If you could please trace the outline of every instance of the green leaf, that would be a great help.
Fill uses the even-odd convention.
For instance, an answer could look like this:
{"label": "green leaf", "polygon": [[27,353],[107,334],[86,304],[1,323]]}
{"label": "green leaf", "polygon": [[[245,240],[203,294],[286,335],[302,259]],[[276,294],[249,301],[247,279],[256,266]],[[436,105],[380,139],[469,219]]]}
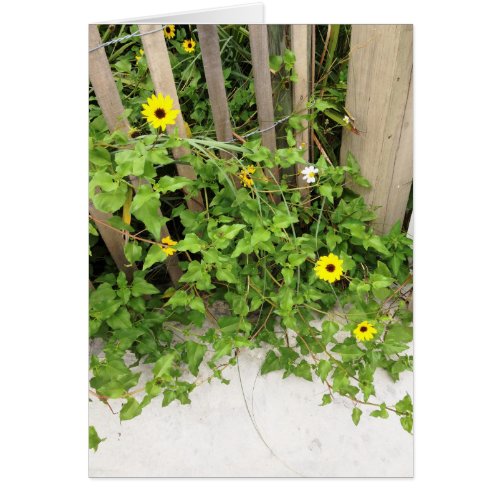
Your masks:
{"label": "green leaf", "polygon": [[288,260],[291,266],[296,267],[302,264],[307,259],[308,255],[303,253],[299,254],[300,253],[292,253],[288,255]]}
{"label": "green leaf", "polygon": [[95,207],[99,210],[105,212],[112,213],[116,211],[124,205],[127,195],[127,191],[128,189],[125,183],[120,183],[115,191],[109,192],[101,192],[96,194],[92,196],[92,200]]}
{"label": "green leaf", "polygon": [[159,193],[153,191],[151,187],[147,184],[143,184],[139,186],[139,187],[133,199],[130,209],[133,214],[145,204],[153,200],[159,200]]}
{"label": "green leaf", "polygon": [[376,289],[386,288],[392,285],[393,281],[393,279],[378,274],[374,274],[370,276],[371,283],[373,288]]}
{"label": "green leaf", "polygon": [[155,286],[149,283],[142,277],[136,276],[132,284],[131,290],[134,297],[138,297],[145,294],[156,294],[160,292]]}
{"label": "green leaf", "polygon": [[406,344],[401,342],[393,341],[387,342],[387,340],[384,340],[384,342],[381,347],[383,352],[387,355],[396,354],[404,351],[408,349],[410,347]]}
{"label": "green leaf", "polygon": [[175,191],[181,189],[186,186],[191,185],[193,181],[185,177],[178,176],[174,177],[167,176],[163,176],[158,183],[158,190],[163,193]]}
{"label": "green leaf", "polygon": [[398,343],[396,342],[407,343],[413,341],[413,330],[411,327],[400,324],[391,324],[388,328],[385,338],[385,343]]}
{"label": "green leaf", "polygon": [[322,398],[322,402],[320,406],[324,406],[331,403],[332,402],[332,398],[330,394],[324,394]]}
{"label": "green leaf", "polygon": [[230,305],[232,312],[240,316],[245,316],[249,313],[249,308],[245,296],[239,294],[235,294],[231,292],[227,292],[224,297]]}
{"label": "green leaf", "polygon": [[148,150],[147,156],[147,160],[154,164],[166,165],[171,164],[176,161],[170,158],[165,150],[159,149]]}
{"label": "green leaf", "polygon": [[325,381],[329,373],[332,369],[332,367],[331,363],[325,360],[320,360],[318,364],[317,371],[318,375],[322,381],[323,382]]}
{"label": "green leaf", "polygon": [[351,170],[352,173],[360,173],[360,166],[353,154],[349,151],[347,154],[346,161],[347,165]]}
{"label": "green leaf", "polygon": [[346,362],[358,359],[362,357],[366,353],[355,344],[348,344],[342,343],[344,344],[338,344],[333,347],[332,351],[341,354],[342,360]]}
{"label": "green leaf", "polygon": [[295,63],[296,59],[295,53],[288,49],[285,49],[285,51],[283,57],[283,61],[285,65],[285,70],[290,71],[293,67]]}
{"label": "green leaf", "polygon": [[231,354],[233,346],[232,340],[227,338],[222,338],[214,343],[214,347],[215,353],[211,360],[213,363],[222,357]]}
{"label": "green leaf", "polygon": [[273,217],[273,225],[278,228],[283,229],[288,227],[294,223],[300,222],[299,221],[298,217],[294,214],[290,214],[279,212]]}
{"label": "green leaf", "polygon": [[137,261],[140,261],[142,256],[142,247],[134,241],[128,241],[124,246],[124,254],[128,261],[132,264]]}
{"label": "green leaf", "polygon": [[191,296],[187,294],[188,293],[183,290],[177,290],[172,296],[167,303],[167,305],[171,306],[173,308],[180,307],[184,307],[188,305],[191,300]]}
{"label": "green leaf", "polygon": [[370,416],[386,419],[389,418],[389,414],[387,410],[386,409],[386,404],[384,403],[382,403],[379,410],[375,410],[370,413]]}
{"label": "green leaf", "polygon": [[101,170],[96,172],[92,178],[90,184],[92,193],[96,185],[103,191],[108,192],[115,191],[119,184],[110,173],[105,171]]}
{"label": "green leaf", "polygon": [[380,236],[376,235],[372,235],[363,243],[366,250],[367,249],[371,247],[381,254],[389,256],[391,253],[384,244],[381,239]]}
{"label": "green leaf", "polygon": [[201,263],[198,261],[193,261],[189,263],[187,271],[184,274],[181,279],[181,281],[186,282],[194,282],[202,279],[204,270]]}
{"label": "green leaf", "polygon": [[333,192],[333,186],[330,184],[321,184],[319,187],[319,191],[320,195],[326,197],[330,203],[334,203]]}
{"label": "green leaf", "polygon": [[117,229],[128,231],[132,233],[134,232],[134,228],[128,224],[127,225],[124,221],[123,223],[122,217],[117,215],[114,215],[107,219],[106,223]]}
{"label": "green leaf", "polygon": [[267,230],[262,227],[257,227],[252,234],[251,239],[251,245],[254,246],[258,244],[260,242],[264,242],[269,240],[271,236],[271,232]]}
{"label": "green leaf", "polygon": [[356,426],[358,425],[362,414],[362,410],[357,407],[354,407],[352,411],[352,419],[354,423]]}
{"label": "green leaf", "polygon": [[353,178],[354,182],[360,186],[364,187],[365,188],[371,188],[371,184],[368,179],[360,175],[354,175]]}
{"label": "green leaf", "polygon": [[233,258],[237,257],[243,253],[245,254],[249,254],[253,252],[254,248],[254,247],[251,242],[251,237],[249,233],[247,233],[244,237],[239,240],[237,244],[235,249],[231,255],[232,259]]}
{"label": "green leaf", "polygon": [[206,242],[201,239],[194,233],[190,233],[185,236],[186,237],[175,246],[178,251],[188,251],[194,253],[200,252],[206,246]]}
{"label": "green leaf", "polygon": [[188,363],[188,367],[191,373],[195,376],[197,376],[199,371],[199,366],[207,350],[207,346],[205,345],[196,343],[196,342],[189,341],[185,343],[186,347],[186,352]]}
{"label": "green leaf", "polygon": [[156,362],[153,368],[153,373],[156,378],[162,377],[169,376],[175,360],[178,355],[176,351],[171,351],[159,358]]}
{"label": "green leaf", "polygon": [[176,399],[176,395],[175,391],[169,390],[165,390],[163,394],[164,394],[164,397],[162,403],[162,407],[168,406],[168,405]]}
{"label": "green leaf", "polygon": [[120,411],[120,420],[122,421],[131,419],[141,414],[142,408],[138,401],[134,398],[128,398],[126,403],[122,407]]}
{"label": "green leaf", "polygon": [[103,167],[111,165],[111,156],[108,150],[102,147],[95,147],[89,151],[89,159],[92,164],[98,167]]}
{"label": "green leaf", "polygon": [[130,73],[131,71],[131,63],[128,59],[124,58],[122,58],[117,61],[114,66],[117,71],[123,73]]}
{"label": "green leaf", "polygon": [[311,368],[309,364],[304,360],[302,360],[298,365],[292,368],[292,373],[298,377],[300,377],[312,382],[312,377]]}
{"label": "green leaf", "polygon": [[160,207],[160,201],[159,199],[160,193],[150,193],[146,191],[142,192],[140,197],[138,198],[138,194],[135,195],[130,211],[134,214],[136,218],[140,220],[158,241],[161,237],[161,229],[167,220],[166,217],[162,217],[158,214],[158,210]]}
{"label": "green leaf", "polygon": [[206,313],[205,306],[201,297],[194,297],[189,304],[189,307],[195,311],[197,311],[203,314],[205,314]]}
{"label": "green leaf", "polygon": [[332,108],[338,111],[340,111],[337,105],[333,102],[320,99],[316,99],[314,102],[314,107],[319,111],[325,111],[323,110],[328,109]]}
{"label": "green leaf", "polygon": [[281,311],[291,311],[293,307],[294,303],[294,290],[288,287],[281,287],[278,294],[278,300],[279,306]]}
{"label": "green leaf", "polygon": [[413,419],[412,415],[405,415],[400,418],[400,422],[404,430],[411,434],[413,427]]}
{"label": "green leaf", "polygon": [[280,68],[283,63],[283,57],[279,55],[271,55],[269,58],[269,64],[271,71],[275,73],[279,71]]}
{"label": "green leaf", "polygon": [[321,332],[322,339],[325,346],[332,341],[334,335],[338,332],[339,328],[338,324],[332,321],[324,321],[321,326],[322,329]]}
{"label": "green leaf", "polygon": [[222,266],[217,268],[216,274],[216,278],[221,281],[224,281],[230,283],[234,283],[234,284],[238,283],[238,277],[234,274],[232,266]]}
{"label": "green leaf", "polygon": [[147,254],[144,262],[143,269],[144,270],[149,268],[156,263],[165,261],[167,257],[166,253],[162,249],[159,245],[152,245],[149,250]]}
{"label": "green leaf", "polygon": [[334,372],[332,379],[332,391],[337,392],[342,395],[348,394],[354,396],[360,391],[354,386],[350,385],[349,381],[349,377],[344,368],[340,367],[337,367]]}
{"label": "green leaf", "polygon": [[342,240],[341,236],[337,234],[331,229],[327,232],[326,238],[326,242],[329,250],[332,251],[337,245],[337,244],[342,242]]}
{"label": "green leaf", "polygon": [[217,238],[221,238],[227,240],[232,240],[242,229],[246,227],[244,224],[235,224],[233,225],[224,225],[216,230],[216,234]]}
{"label": "green leaf", "polygon": [[95,453],[97,450],[100,443],[106,440],[106,438],[101,439],[98,435],[96,430],[94,426],[89,426],[89,449],[93,449]]}
{"label": "green leaf", "polygon": [[403,399],[402,399],[395,405],[395,409],[400,413],[411,413],[413,410],[413,406],[411,398],[407,393]]}
{"label": "green leaf", "polygon": [[274,371],[282,369],[281,363],[279,358],[274,351],[270,350],[267,354],[264,362],[261,367],[261,375]]}
{"label": "green leaf", "polygon": [[286,138],[288,146],[292,148],[292,147],[296,146],[296,140],[293,133],[291,128],[288,128]]}
{"label": "green leaf", "polygon": [[113,329],[117,330],[118,329],[130,328],[132,325],[129,313],[126,307],[120,307],[116,313],[111,317],[106,320],[107,324]]}

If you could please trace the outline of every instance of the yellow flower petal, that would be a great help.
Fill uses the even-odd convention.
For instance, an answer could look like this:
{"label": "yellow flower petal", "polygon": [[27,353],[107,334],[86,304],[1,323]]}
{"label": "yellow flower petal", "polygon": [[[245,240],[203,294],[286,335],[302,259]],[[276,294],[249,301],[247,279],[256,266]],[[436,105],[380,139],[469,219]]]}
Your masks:
{"label": "yellow flower petal", "polygon": [[321,279],[330,283],[340,280],[342,273],[343,269],[342,267],[343,261],[338,258],[337,256],[331,253],[327,256],[323,256],[319,258],[314,269],[316,275]]}
{"label": "yellow flower petal", "polygon": [[357,325],[357,327],[352,331],[357,340],[363,342],[372,340],[377,332],[373,325],[367,321],[363,321]]}

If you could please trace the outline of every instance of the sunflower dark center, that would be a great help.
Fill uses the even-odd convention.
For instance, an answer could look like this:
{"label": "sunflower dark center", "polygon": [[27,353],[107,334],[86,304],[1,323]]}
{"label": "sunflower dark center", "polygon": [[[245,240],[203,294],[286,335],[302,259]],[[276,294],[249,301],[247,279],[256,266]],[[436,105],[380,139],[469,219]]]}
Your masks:
{"label": "sunflower dark center", "polygon": [[188,48],[192,48],[192,44],[190,43],[188,43]]}
{"label": "sunflower dark center", "polygon": [[169,34],[171,30],[168,26],[166,29],[167,34],[168,32]]}
{"label": "sunflower dark center", "polygon": [[365,332],[367,331],[367,327],[366,326],[362,326],[361,328],[360,326],[360,330],[361,332]]}
{"label": "sunflower dark center", "polygon": [[329,264],[326,266],[326,270],[331,273],[333,273],[335,270],[335,266],[333,264]]}
{"label": "sunflower dark center", "polygon": [[162,108],[157,108],[154,113],[157,118],[160,119],[165,118],[166,114],[165,110]]}

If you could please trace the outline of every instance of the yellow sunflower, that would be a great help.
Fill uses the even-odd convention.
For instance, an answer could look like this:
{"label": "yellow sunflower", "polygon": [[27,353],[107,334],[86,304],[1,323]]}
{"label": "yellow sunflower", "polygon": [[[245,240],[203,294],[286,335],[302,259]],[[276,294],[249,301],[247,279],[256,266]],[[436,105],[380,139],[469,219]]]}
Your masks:
{"label": "yellow sunflower", "polygon": [[167,245],[167,247],[161,247],[162,251],[168,256],[169,256],[173,255],[176,251],[176,249],[171,247],[176,246],[177,242],[173,240],[170,236],[166,236],[160,241],[165,245]]}
{"label": "yellow sunflower", "polygon": [[341,278],[341,275],[343,270],[342,266],[343,262],[335,255],[331,253],[327,256],[320,257],[316,263],[314,270],[316,274],[320,279],[333,283]]}
{"label": "yellow sunflower", "polygon": [[238,176],[242,183],[245,187],[250,188],[254,183],[253,179],[251,178],[251,174],[255,173],[256,170],[254,166],[250,166],[246,168],[242,168],[238,175]]}
{"label": "yellow sunflower", "polygon": [[373,325],[366,321],[363,321],[357,325],[353,332],[354,335],[358,341],[367,341],[372,340],[377,331],[373,326]]}
{"label": "yellow sunflower", "polygon": [[160,92],[157,97],[154,93],[147,101],[147,104],[142,105],[144,109],[141,113],[147,118],[147,121],[151,123],[154,128],[161,128],[164,132],[167,125],[171,125],[175,124],[175,120],[180,111],[172,109],[173,101],[170,96],[166,95],[165,98]]}
{"label": "yellow sunflower", "polygon": [[196,44],[196,42],[192,39],[186,39],[185,41],[184,39],[183,46],[184,50],[189,53],[194,52]]}
{"label": "yellow sunflower", "polygon": [[166,25],[163,30],[164,32],[165,37],[168,39],[172,39],[175,35],[175,25]]}

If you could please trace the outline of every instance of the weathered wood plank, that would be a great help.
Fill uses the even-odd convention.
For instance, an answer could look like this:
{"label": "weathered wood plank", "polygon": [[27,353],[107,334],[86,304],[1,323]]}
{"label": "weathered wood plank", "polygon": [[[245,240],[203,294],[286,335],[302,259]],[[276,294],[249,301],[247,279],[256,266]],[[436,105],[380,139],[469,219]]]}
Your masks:
{"label": "weathered wood plank", "polygon": [[[232,128],[230,120],[230,116],[225,87],[222,64],[221,60],[219,39],[216,25],[199,25],[197,26],[204,70],[216,133],[217,140],[222,141],[230,141],[232,138]],[[227,152],[221,151],[221,157],[228,158],[232,156]]]}
{"label": "weathered wood plank", "polygon": [[[205,77],[207,84],[211,109],[215,127],[217,140],[224,142],[232,140],[232,129],[223,72],[220,50],[220,44],[216,25],[198,25],[197,27]],[[219,154],[222,159],[228,159],[234,156],[228,151],[220,150]],[[232,175],[233,181],[237,187],[241,186],[240,180],[236,175]]]}
{"label": "weathered wood plank", "polygon": [[[262,24],[249,25],[249,34],[251,50],[252,66],[257,107],[259,128],[266,131],[262,131],[262,145],[275,152],[276,148],[276,137],[274,125],[274,111],[269,60],[267,26]],[[271,168],[267,172],[272,174],[278,183],[280,178],[278,167]]]}
{"label": "weathered wood plank", "polygon": [[[144,50],[148,64],[149,69],[156,92],[165,95],[169,95],[173,101],[173,107],[180,110],[180,106],[168,52],[163,32],[160,25],[139,25],[140,32],[145,35],[141,37]],[[177,126],[179,137],[184,138],[187,136],[182,111],[177,116],[175,125],[168,125],[167,128],[168,133],[172,133]],[[180,163],[177,163],[177,170],[180,175],[192,179],[196,179],[196,175],[192,166]],[[201,195],[199,195],[195,198],[185,200],[189,208],[194,211],[201,211],[204,207]],[[173,149],[173,156],[177,160],[190,153],[189,149],[183,147]],[[153,33],[147,33],[158,29],[160,30]]]}
{"label": "weathered wood plank", "polygon": [[[106,53],[104,47],[89,53],[89,77],[101,110],[111,132],[120,129],[127,132],[129,128],[129,124],[126,118],[122,118],[124,110],[119,94],[118,94],[112,72],[107,59]],[[97,25],[89,25],[89,50],[101,44],[101,40]]]}
{"label": "weathered wood plank", "polygon": [[[306,105],[309,97],[310,79],[310,67],[309,63],[310,47],[310,28],[306,25],[291,25],[291,49],[294,53],[296,58],[295,66],[295,70],[297,74],[297,81],[293,85],[293,109],[294,113],[307,114]],[[298,145],[303,147],[305,152],[303,158],[309,162],[309,122],[306,120],[302,120],[302,124],[305,128],[301,131],[295,133],[295,138]],[[305,168],[303,164],[297,164],[295,167],[297,178],[297,186],[302,188],[300,192],[305,204],[309,204],[308,198],[310,193],[310,190],[307,183],[299,173]]]}
{"label": "weathered wood plank", "polygon": [[[278,118],[292,114],[293,101],[291,85],[283,85],[283,76],[281,71],[274,74],[271,69],[271,80],[274,108],[274,117]],[[281,25],[267,25],[269,56],[277,55],[283,57],[287,48],[287,42],[290,37],[290,25],[279,24]],[[286,129],[288,124],[286,121],[277,125],[275,129],[276,139],[276,144],[278,148],[287,148],[288,144],[286,138]]]}
{"label": "weathered wood plank", "polygon": [[[89,53],[89,77],[100,108],[110,131],[119,129],[127,131],[129,127],[128,121],[124,118],[120,118],[124,111],[106,55],[105,49],[102,48]],[[133,275],[134,267],[127,267],[129,264],[124,254],[124,240],[121,234],[102,224],[95,224],[110,254],[119,270],[123,271],[129,281]],[[101,39],[96,25],[89,25],[89,50],[101,44]],[[91,215],[99,220],[107,221],[112,215],[98,211],[91,205],[89,210]]]}
{"label": "weathered wood plank", "polygon": [[[93,88],[110,132],[119,128],[125,131],[129,130],[129,122],[121,116],[124,110],[104,48],[89,53],[89,71]],[[130,266],[123,252],[125,241],[122,234],[105,225],[96,223],[98,229],[112,257],[119,269],[123,271],[130,281],[136,266]],[[177,255],[172,255],[166,261],[167,272],[175,284],[182,274],[179,265]],[[89,50],[101,44],[101,39],[96,25],[89,25]],[[99,211],[91,205],[89,211],[92,216],[105,222],[111,215]],[[148,181],[131,176],[131,181],[135,188]],[[169,235],[168,230],[165,225],[161,232],[162,237]],[[162,215],[160,210],[158,215]]]}
{"label": "weathered wood plank", "polygon": [[362,132],[359,136],[344,130],[341,151],[341,160],[344,164],[348,151],[352,152],[361,165],[362,174],[370,180],[373,189],[366,189],[355,186],[350,186],[364,196],[367,203],[375,207],[379,207],[374,227],[377,232],[384,233],[398,220],[403,220],[412,180],[413,132],[413,117],[412,102],[413,30],[411,25],[353,25],[352,30],[346,108],[355,119],[357,128]]}

